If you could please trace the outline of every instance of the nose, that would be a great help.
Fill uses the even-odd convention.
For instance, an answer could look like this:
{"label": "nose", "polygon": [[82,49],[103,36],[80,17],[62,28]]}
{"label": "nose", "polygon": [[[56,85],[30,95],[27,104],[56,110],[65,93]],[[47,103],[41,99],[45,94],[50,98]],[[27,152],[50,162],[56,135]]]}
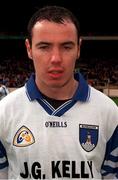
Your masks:
{"label": "nose", "polygon": [[59,49],[57,48],[53,50],[51,57],[51,62],[54,63],[60,63],[62,60],[61,53]]}

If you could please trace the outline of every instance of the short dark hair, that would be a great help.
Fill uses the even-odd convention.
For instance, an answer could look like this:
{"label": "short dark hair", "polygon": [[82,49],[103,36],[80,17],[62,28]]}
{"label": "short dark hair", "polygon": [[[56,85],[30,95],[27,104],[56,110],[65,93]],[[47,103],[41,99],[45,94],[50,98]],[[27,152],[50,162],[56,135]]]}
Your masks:
{"label": "short dark hair", "polygon": [[62,23],[63,25],[64,21],[64,20],[68,20],[72,22],[75,26],[77,30],[78,39],[78,43],[79,43],[80,33],[80,27],[78,19],[77,19],[73,13],[69,10],[63,7],[57,6],[47,6],[45,7],[44,7],[35,12],[29,21],[27,28],[28,34],[28,38],[31,45],[32,43],[32,30],[37,21],[47,20],[50,21],[57,23]]}

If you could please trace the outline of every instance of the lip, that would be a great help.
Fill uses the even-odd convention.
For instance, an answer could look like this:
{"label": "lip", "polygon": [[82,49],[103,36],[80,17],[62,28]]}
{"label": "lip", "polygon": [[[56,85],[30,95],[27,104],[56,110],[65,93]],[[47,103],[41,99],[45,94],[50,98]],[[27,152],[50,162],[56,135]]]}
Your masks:
{"label": "lip", "polygon": [[62,77],[63,75],[63,70],[60,68],[53,68],[55,69],[50,69],[48,72],[49,76],[52,78],[57,79]]}

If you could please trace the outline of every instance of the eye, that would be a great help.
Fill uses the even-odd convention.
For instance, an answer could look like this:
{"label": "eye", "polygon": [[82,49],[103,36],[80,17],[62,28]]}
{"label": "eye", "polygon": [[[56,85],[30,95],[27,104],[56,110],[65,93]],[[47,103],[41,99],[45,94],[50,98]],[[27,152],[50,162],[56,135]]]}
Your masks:
{"label": "eye", "polygon": [[72,46],[68,45],[64,46],[64,49],[67,50],[71,50],[72,48]]}
{"label": "eye", "polygon": [[73,47],[67,46],[63,47],[66,49],[71,49]]}
{"label": "eye", "polygon": [[72,50],[74,47],[74,43],[70,42],[66,42],[62,44],[63,49],[68,50]]}
{"label": "eye", "polygon": [[40,49],[44,50],[49,49],[49,46],[45,45],[41,45],[43,46],[39,46],[38,49]]}

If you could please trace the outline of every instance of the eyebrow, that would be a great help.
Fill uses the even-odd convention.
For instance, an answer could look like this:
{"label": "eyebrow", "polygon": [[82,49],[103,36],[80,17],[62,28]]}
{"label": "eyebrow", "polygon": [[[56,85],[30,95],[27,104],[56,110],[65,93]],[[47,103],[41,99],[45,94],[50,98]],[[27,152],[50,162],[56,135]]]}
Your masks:
{"label": "eyebrow", "polygon": [[[36,47],[44,45],[50,45],[54,43],[42,41],[38,43],[37,42]],[[63,46],[64,45],[70,45],[74,46],[76,44],[72,41],[66,41],[59,44]]]}
{"label": "eyebrow", "polygon": [[76,44],[72,41],[66,41],[68,42],[63,42],[62,45],[74,45]]}
{"label": "eyebrow", "polygon": [[39,46],[44,45],[48,45],[52,43],[42,41],[38,43],[37,42],[36,47]]}

